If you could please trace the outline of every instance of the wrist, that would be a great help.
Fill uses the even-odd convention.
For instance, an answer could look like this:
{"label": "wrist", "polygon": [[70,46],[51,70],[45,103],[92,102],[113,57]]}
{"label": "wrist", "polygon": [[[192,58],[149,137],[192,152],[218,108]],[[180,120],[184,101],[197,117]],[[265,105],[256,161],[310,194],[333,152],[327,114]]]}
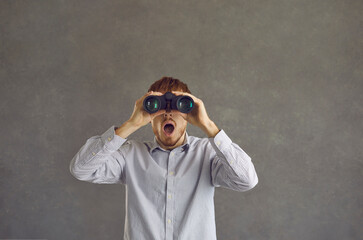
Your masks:
{"label": "wrist", "polygon": [[211,120],[203,124],[202,125],[201,129],[207,134],[208,138],[213,138],[217,135],[220,130],[213,121],[212,122]]}

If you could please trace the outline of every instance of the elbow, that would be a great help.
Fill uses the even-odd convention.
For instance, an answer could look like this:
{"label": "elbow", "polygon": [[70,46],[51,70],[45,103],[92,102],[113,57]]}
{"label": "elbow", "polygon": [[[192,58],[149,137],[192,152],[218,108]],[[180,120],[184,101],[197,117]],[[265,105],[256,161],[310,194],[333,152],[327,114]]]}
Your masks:
{"label": "elbow", "polygon": [[78,180],[83,181],[88,181],[89,177],[89,176],[84,173],[80,172],[82,171],[77,171],[73,169],[71,169],[70,172],[72,176]]}
{"label": "elbow", "polygon": [[79,160],[79,156],[80,155],[76,154],[71,161],[69,165],[69,170],[71,175],[77,179],[78,179],[77,172],[77,163]]}
{"label": "elbow", "polygon": [[[249,177],[249,181],[247,182],[249,182],[248,187],[249,189],[248,190],[252,189],[253,188],[258,184],[259,180],[256,172],[254,166],[253,167],[253,171],[250,171]],[[249,158],[250,160],[251,163],[251,158]]]}
{"label": "elbow", "polygon": [[251,181],[249,185],[249,189],[251,189],[255,187],[258,183],[258,178],[256,174],[253,180],[254,181]]}
{"label": "elbow", "polygon": [[74,165],[71,164],[69,170],[70,170],[70,174],[75,178],[79,180],[81,180],[79,176],[79,173],[78,175]]}
{"label": "elbow", "polygon": [[85,180],[84,173],[82,175],[82,170],[78,167],[72,162],[70,165],[69,170],[71,175],[78,180],[83,181]]}
{"label": "elbow", "polygon": [[253,189],[258,183],[258,178],[256,174],[255,177],[250,179],[249,181],[243,181],[243,183],[239,183],[241,184],[237,187],[237,191],[243,192]]}
{"label": "elbow", "polygon": [[70,173],[75,179],[82,181],[91,182],[98,176],[96,176],[98,172],[97,170],[88,170],[76,165],[72,165],[71,163],[70,169]]}
{"label": "elbow", "polygon": [[79,159],[79,154],[76,154],[71,161],[69,166],[69,170],[71,175],[78,180],[84,181],[85,177],[84,178],[85,173],[80,164]]}

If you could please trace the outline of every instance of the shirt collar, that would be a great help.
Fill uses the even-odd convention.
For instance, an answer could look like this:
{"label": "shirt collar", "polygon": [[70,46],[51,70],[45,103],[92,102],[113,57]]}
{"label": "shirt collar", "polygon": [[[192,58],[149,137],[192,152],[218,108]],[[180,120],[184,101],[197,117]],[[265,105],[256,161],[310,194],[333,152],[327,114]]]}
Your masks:
{"label": "shirt collar", "polygon": [[[188,149],[190,144],[189,140],[189,136],[186,130],[185,132],[185,137],[184,141],[182,145],[176,148],[176,149],[180,149],[177,151],[183,152],[183,151]],[[156,139],[156,136],[154,136],[154,139],[152,143],[151,141],[151,146],[149,152],[152,153],[154,149],[158,148],[165,151],[159,144]]]}

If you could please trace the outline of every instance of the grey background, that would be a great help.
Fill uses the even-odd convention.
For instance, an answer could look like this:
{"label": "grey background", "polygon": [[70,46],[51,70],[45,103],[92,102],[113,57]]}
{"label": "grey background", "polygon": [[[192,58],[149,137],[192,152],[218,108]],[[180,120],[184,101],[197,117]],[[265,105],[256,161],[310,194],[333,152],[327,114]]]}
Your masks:
{"label": "grey background", "polygon": [[[209,116],[228,136],[251,156],[259,178],[259,184],[252,190],[242,193],[216,187],[215,198],[216,220],[218,239],[287,239],[362,239],[362,129],[363,101],[362,97],[363,1],[314,0],[246,1],[133,1],[15,1],[0,1],[0,77],[1,81],[0,100],[0,150],[0,238],[55,239],[122,239],[125,209],[125,188],[121,185],[100,185],[77,181],[69,172],[69,162],[89,137],[101,134],[113,125],[119,126],[130,117],[136,100],[145,94],[150,84],[164,76],[172,76],[187,83],[193,95],[203,100]],[[154,137],[149,124],[131,135],[129,139],[150,140]],[[201,130],[189,124],[187,130],[190,135],[207,137]]]}

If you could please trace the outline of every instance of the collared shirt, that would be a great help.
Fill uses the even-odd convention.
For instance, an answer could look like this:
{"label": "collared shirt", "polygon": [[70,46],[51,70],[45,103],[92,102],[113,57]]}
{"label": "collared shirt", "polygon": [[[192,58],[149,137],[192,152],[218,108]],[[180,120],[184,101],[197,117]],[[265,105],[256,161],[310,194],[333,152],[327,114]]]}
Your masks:
{"label": "collared shirt", "polygon": [[242,192],[252,189],[259,181],[253,164],[250,157],[236,144],[232,142],[222,128],[214,138],[202,138],[190,136],[185,131],[185,140],[182,145],[171,150],[166,150],[161,147],[156,140],[145,142],[125,139],[115,134],[116,127],[112,126],[100,136],[90,137],[70,162],[70,172],[76,178],[83,181],[101,184],[123,184],[126,189],[126,207],[124,233],[124,240],[212,240],[217,239],[216,234],[214,203],[214,195],[215,187],[221,187],[236,191]]}

